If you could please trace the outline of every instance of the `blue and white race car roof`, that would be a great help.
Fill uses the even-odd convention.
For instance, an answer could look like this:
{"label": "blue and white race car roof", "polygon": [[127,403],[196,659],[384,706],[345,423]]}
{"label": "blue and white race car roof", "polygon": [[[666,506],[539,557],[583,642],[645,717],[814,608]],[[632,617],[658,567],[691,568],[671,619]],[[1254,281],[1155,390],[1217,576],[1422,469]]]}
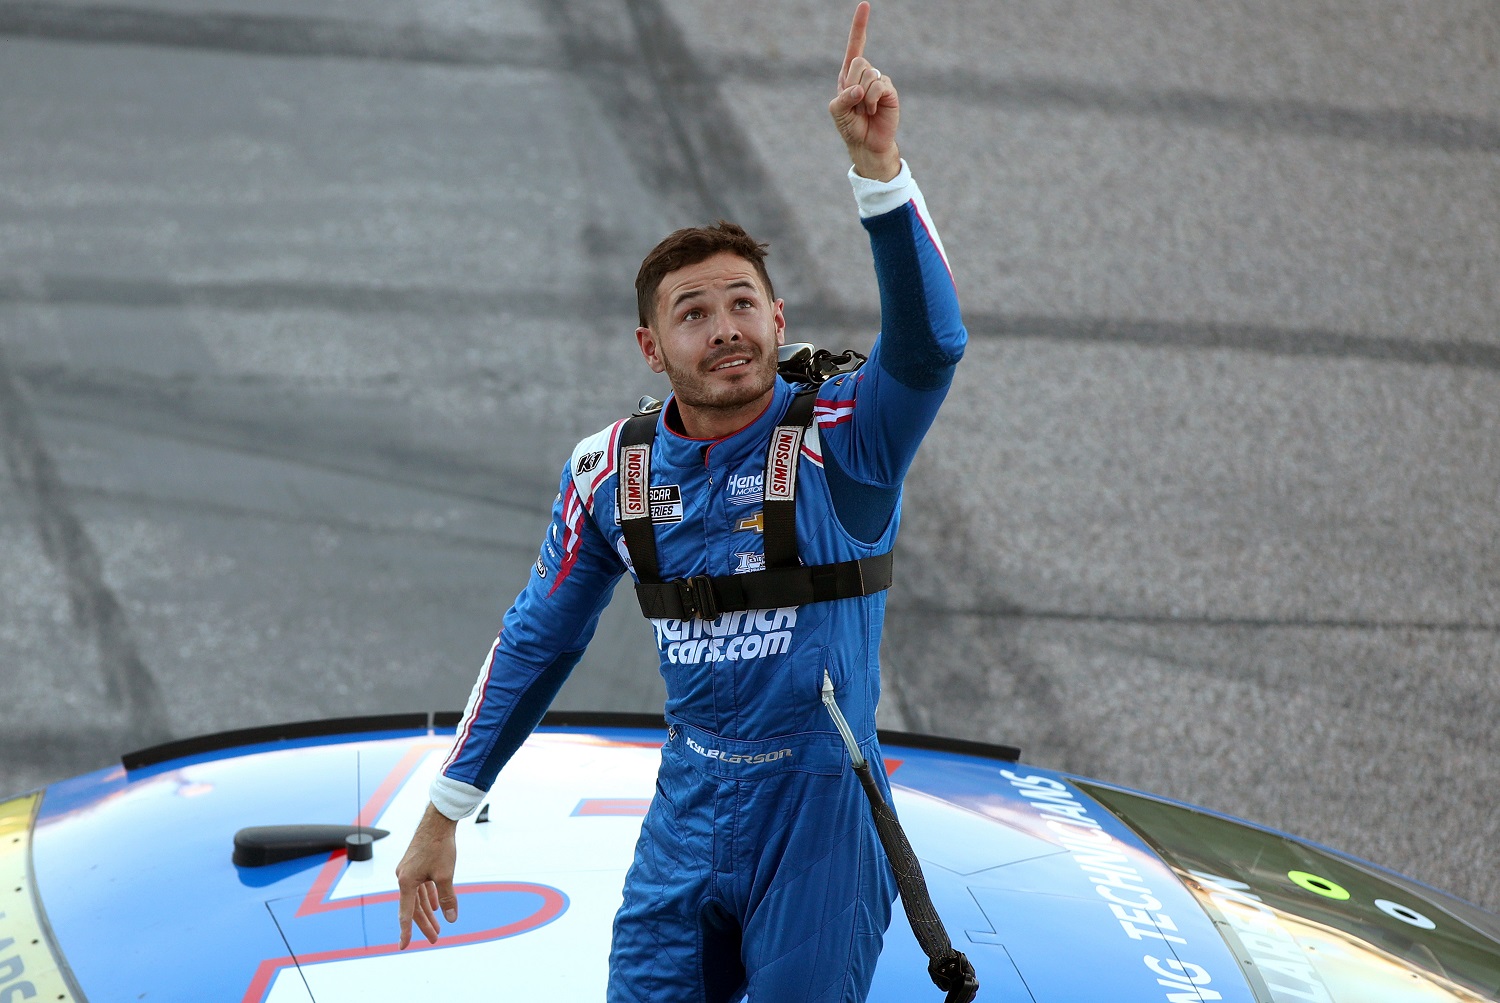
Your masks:
{"label": "blue and white race car roof", "polygon": [[[415,997],[435,990],[475,997],[594,1001],[603,997],[612,918],[654,783],[664,728],[544,725],[503,771],[482,814],[459,825],[459,917],[435,947],[418,938],[406,952],[397,951],[395,866],[427,802],[427,787],[452,742],[451,732],[424,726],[277,740],[195,752],[190,744],[68,781],[0,805],[0,1000],[221,1000],[248,1003],[327,1003]],[[896,807],[955,946],[969,955],[980,977],[981,999],[1029,1001],[1108,999],[1115,1003],[1500,1000],[1500,924],[1493,915],[1353,858],[1212,813],[1010,761],[1002,751],[886,735],[885,752]],[[339,850],[259,867],[239,867],[231,861],[232,837],[245,826],[340,822],[389,830],[368,861],[351,861]],[[899,909],[872,987],[871,1001],[942,1000]]]}

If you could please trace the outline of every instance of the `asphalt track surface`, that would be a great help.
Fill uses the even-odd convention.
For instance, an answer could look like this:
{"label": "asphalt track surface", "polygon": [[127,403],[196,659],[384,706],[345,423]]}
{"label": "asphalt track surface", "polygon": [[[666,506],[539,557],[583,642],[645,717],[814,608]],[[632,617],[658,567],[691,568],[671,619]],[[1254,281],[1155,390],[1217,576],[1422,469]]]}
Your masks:
{"label": "asphalt track surface", "polygon": [[[868,345],[878,325],[872,276],[825,107],[852,4],[678,0],[328,0],[110,5],[3,0],[0,25],[0,789],[21,791],[164,737],[319,716],[461,707],[503,609],[528,572],[568,446],[660,388],[634,350],[631,281],[642,254],[671,227],[727,215],[769,241],[794,336],[832,346]],[[1029,759],[1241,814],[1380,861],[1495,909],[1500,900],[1500,112],[1500,9],[1488,1],[939,2],[879,4],[869,53],[903,93],[903,148],[923,184],[956,270],[973,342],[949,401],[910,478],[884,657],[887,725],[1021,745]],[[649,635],[623,591],[558,706],[640,711],[661,706]]]}

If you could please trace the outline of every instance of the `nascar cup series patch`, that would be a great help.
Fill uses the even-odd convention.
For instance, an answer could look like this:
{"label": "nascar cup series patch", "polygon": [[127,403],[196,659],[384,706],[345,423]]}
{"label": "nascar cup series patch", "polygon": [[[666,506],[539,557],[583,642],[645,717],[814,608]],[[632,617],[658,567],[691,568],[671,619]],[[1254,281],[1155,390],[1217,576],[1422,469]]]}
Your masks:
{"label": "nascar cup series patch", "polygon": [[676,484],[650,486],[648,494],[651,522],[656,523],[680,522],[685,518],[680,486]]}

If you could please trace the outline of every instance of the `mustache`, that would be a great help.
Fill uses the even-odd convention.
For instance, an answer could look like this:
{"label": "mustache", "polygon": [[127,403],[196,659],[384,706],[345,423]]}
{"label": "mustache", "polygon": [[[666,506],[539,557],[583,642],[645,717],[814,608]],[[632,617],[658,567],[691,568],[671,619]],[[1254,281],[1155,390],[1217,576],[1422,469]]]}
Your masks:
{"label": "mustache", "polygon": [[748,364],[754,364],[763,355],[754,346],[746,345],[715,353],[704,360],[702,367],[704,371],[709,371],[726,359],[736,356],[748,356]]}

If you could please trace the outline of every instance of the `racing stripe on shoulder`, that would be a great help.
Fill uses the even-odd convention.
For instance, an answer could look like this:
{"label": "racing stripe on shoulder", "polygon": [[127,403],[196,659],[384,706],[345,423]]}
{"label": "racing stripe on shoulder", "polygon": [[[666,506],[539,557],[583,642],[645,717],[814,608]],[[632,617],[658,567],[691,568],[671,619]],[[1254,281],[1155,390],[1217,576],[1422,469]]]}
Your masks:
{"label": "racing stripe on shoulder", "polygon": [[854,418],[855,399],[838,400],[819,398],[815,402],[814,413],[817,425],[821,427],[830,427],[850,421]]}
{"label": "racing stripe on shoulder", "polygon": [[595,497],[599,488],[615,472],[619,435],[626,419],[621,419],[576,444],[570,459],[570,478],[562,498],[562,555],[560,566],[547,596],[553,595],[567,578],[578,558],[582,541],[585,516],[593,514]]}
{"label": "racing stripe on shoulder", "polygon": [[579,442],[574,448],[570,461],[573,483],[582,506],[592,513],[594,496],[598,487],[615,472],[618,435],[626,419],[621,419]]}
{"label": "racing stripe on shoulder", "polygon": [[814,421],[807,429],[801,448],[801,455],[821,469],[823,465],[821,440],[818,428],[819,422]]}

